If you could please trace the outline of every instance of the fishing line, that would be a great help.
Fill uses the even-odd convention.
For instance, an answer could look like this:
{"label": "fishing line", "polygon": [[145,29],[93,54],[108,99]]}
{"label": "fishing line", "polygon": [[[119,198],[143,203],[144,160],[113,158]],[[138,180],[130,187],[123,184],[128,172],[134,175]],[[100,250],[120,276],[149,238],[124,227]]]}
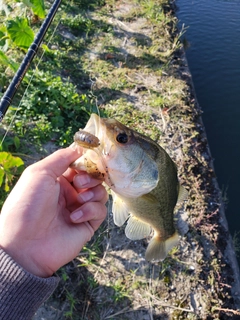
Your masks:
{"label": "fishing line", "polygon": [[[15,112],[12,118],[0,143],[0,147],[1,147],[9,131],[12,126],[14,120],[15,120],[17,113],[18,112],[24,98],[32,81],[34,76],[34,72],[33,72],[32,76],[31,76],[28,84],[23,94]],[[62,19],[60,17],[60,19],[53,31],[52,35],[50,37],[49,41],[47,42],[47,46],[49,46],[50,42],[51,42],[54,35],[55,35],[56,31],[59,26],[60,23]],[[44,55],[46,51],[46,50],[43,49],[43,51],[38,62],[33,70],[34,71],[37,71],[39,66],[42,61]]]}
{"label": "fishing line", "polygon": [[[97,113],[99,117],[100,118],[101,118],[100,113],[100,111],[98,105],[98,97],[93,93],[93,89],[94,83],[95,81],[90,78],[91,84],[91,88],[90,92],[95,99],[95,104],[97,112]],[[100,124],[100,120],[99,118],[99,124]]]}

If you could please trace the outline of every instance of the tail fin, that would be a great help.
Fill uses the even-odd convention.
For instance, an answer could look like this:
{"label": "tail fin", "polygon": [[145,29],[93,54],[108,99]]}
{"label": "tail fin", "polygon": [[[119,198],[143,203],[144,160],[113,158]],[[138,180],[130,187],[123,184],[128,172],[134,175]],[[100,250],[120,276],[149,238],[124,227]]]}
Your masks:
{"label": "tail fin", "polygon": [[159,237],[155,233],[154,237],[151,240],[147,248],[146,252],[145,257],[147,261],[155,260],[156,261],[160,261],[164,260],[168,253],[172,248],[178,244],[179,238],[179,237],[176,231],[172,236],[165,241],[161,241]]}

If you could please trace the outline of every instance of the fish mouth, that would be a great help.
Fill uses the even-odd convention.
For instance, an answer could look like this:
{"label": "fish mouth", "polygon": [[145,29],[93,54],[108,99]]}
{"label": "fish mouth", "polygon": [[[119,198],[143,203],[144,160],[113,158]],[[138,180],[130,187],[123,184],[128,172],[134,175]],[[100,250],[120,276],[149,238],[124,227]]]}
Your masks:
{"label": "fish mouth", "polygon": [[98,147],[94,148],[95,151],[99,153],[99,155],[109,155],[113,149],[112,149],[114,144],[110,138],[108,133],[107,132],[108,128],[106,124],[106,118],[101,118],[96,114],[91,114],[90,118],[85,127],[84,130],[85,131],[93,135],[99,139],[100,144]]}
{"label": "fish mouth", "polygon": [[[96,114],[91,114],[90,118],[85,127],[84,130],[85,131],[93,135],[99,139],[99,146],[92,149],[91,152],[92,159],[91,159],[93,163],[96,163],[99,172],[101,172],[105,177],[105,181],[109,186],[113,186],[114,184],[112,183],[110,175],[108,171],[108,168],[105,162],[105,157],[110,155],[110,151],[112,150],[113,145],[110,139],[105,139],[107,136],[105,121],[105,120],[101,118]],[[95,156],[92,154],[95,153]]]}
{"label": "fish mouth", "polygon": [[97,114],[91,114],[90,118],[85,127],[84,130],[90,133],[99,138],[99,134],[101,119]]}

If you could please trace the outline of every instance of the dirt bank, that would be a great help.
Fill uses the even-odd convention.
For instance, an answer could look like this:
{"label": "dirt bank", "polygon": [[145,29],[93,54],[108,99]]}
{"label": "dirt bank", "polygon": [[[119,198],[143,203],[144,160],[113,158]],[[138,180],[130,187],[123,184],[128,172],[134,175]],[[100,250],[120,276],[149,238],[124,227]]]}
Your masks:
{"label": "dirt bank", "polygon": [[[100,21],[106,25],[106,30],[92,34],[85,50],[79,57],[83,69],[88,76],[91,83],[90,89],[79,86],[79,90],[85,93],[89,90],[96,98],[98,108],[110,116],[114,117],[141,132],[148,134],[167,150],[179,168],[179,177],[182,183],[189,190],[189,197],[183,206],[178,208],[176,215],[177,227],[181,236],[179,246],[173,249],[163,262],[154,264],[147,263],[143,257],[149,239],[138,241],[129,241],[124,234],[124,228],[118,228],[112,223],[111,202],[108,203],[109,213],[105,223],[90,243],[75,260],[59,271],[61,282],[53,296],[38,312],[35,319],[147,319],[239,319],[240,291],[239,272],[224,212],[224,206],[215,175],[211,156],[201,116],[201,110],[196,100],[192,83],[184,52],[179,43],[173,4],[166,1],[107,1],[97,12],[89,12],[88,16],[94,21]],[[69,39],[72,31],[62,26]],[[75,41],[78,35],[74,33]]]}

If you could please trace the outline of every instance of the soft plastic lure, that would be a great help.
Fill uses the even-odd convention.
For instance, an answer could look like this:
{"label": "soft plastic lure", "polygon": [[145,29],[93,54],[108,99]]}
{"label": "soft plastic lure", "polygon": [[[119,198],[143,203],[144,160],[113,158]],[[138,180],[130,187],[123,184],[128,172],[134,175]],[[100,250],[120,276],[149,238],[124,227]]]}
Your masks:
{"label": "soft plastic lure", "polygon": [[79,145],[83,147],[89,148],[90,149],[98,147],[100,144],[100,142],[98,138],[94,135],[88,132],[83,130],[79,130],[79,131],[75,133],[74,138],[74,142]]}

